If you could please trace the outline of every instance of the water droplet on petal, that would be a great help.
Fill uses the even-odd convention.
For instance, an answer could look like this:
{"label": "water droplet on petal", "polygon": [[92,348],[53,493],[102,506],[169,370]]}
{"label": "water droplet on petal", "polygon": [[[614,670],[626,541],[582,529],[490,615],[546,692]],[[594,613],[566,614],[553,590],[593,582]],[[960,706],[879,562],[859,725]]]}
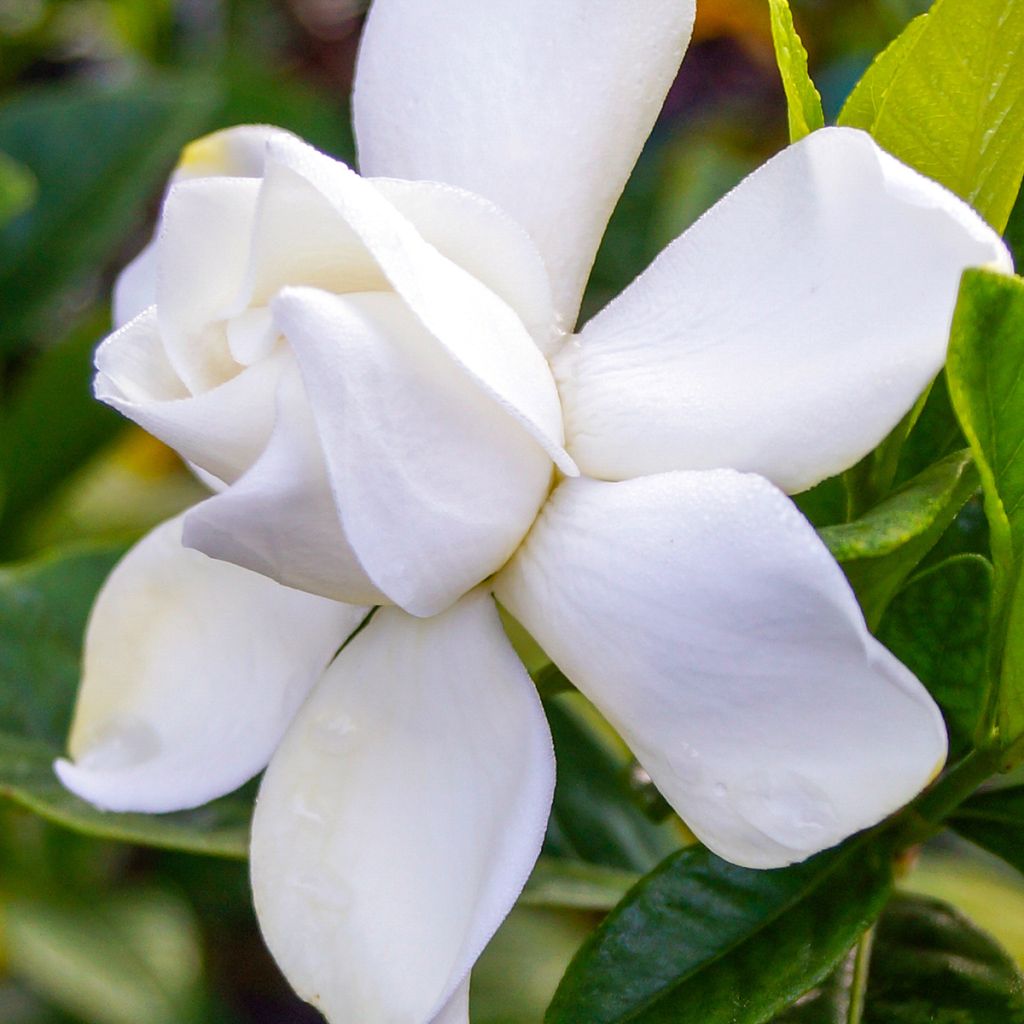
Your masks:
{"label": "water droplet on petal", "polygon": [[335,713],[328,713],[320,715],[313,723],[311,729],[311,740],[323,751],[329,754],[340,755],[344,753],[349,746],[352,735],[356,732],[356,726],[354,722],[348,715]]}

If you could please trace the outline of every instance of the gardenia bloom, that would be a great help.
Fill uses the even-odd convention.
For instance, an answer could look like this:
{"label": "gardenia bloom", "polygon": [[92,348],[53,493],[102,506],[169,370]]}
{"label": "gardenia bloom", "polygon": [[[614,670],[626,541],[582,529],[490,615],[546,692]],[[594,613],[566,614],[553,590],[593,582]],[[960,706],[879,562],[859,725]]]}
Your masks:
{"label": "gardenia bloom", "polygon": [[140,541],[108,579],[89,622],[82,689],[62,781],[99,808],[156,812],[192,807],[233,789],[266,767],[252,827],[252,877],[258,916],[269,946],[295,988],[337,1024],[465,1022],[470,967],[514,902],[541,848],[554,780],[551,740],[536,692],[500,626],[494,594],[624,737],[668,801],[709,848],[738,864],[767,868],[801,860],[880,820],[914,796],[940,768],[947,748],[941,715],[919,682],[870,635],[843,573],[787,496],[850,466],[885,437],[941,366],[959,278],[968,265],[1012,266],[1003,244],[967,206],[849,130],[820,130],[767,163],[668,248],[617,300],[572,336],[581,292],[603,229],[679,65],[691,30],[694,0],[648,0],[624,17],[618,0],[376,0],[365,31],[354,94],[361,176],[278,129],[238,128],[193,145],[168,192],[156,241],[121,278],[116,302],[120,327],[97,352],[97,395],[176,449],[213,486],[214,495]]}

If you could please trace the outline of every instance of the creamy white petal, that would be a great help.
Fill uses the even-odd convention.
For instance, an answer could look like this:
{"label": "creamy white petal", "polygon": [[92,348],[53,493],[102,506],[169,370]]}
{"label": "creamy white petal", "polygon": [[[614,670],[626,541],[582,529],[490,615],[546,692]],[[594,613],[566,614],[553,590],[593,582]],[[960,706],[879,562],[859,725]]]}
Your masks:
{"label": "creamy white petal", "polygon": [[297,717],[264,776],[253,822],[251,869],[257,915],[270,950],[295,989],[336,1024],[426,1024],[436,1018],[454,1024],[467,973],[524,885],[542,843],[553,787],[553,757],[549,732],[534,688],[504,635],[491,596],[476,590],[440,617],[418,621],[395,609],[382,609],[342,652]]}
{"label": "creamy white petal", "polygon": [[[273,137],[290,134],[278,128],[256,125],[243,125],[222,130],[194,141],[185,147],[178,165],[172,175],[168,187],[177,182],[200,177],[261,177],[267,142]],[[120,274],[115,284],[113,304],[114,326],[118,329],[156,302],[157,286],[156,245],[151,241]]]}
{"label": "creamy white petal", "polygon": [[178,452],[185,459],[225,482],[232,482],[248,468],[264,448],[274,423],[274,395],[289,358],[285,351],[245,369],[222,384],[193,397],[169,361],[161,336],[155,307],[151,307],[109,337],[99,346],[96,356],[97,373],[93,387],[97,398],[113,407]]}
{"label": "creamy white petal", "polygon": [[470,980],[468,976],[459,987],[444,1008],[434,1018],[430,1024],[469,1024],[469,1006]]}
{"label": "creamy white petal", "polygon": [[275,426],[264,451],[246,473],[231,486],[191,509],[185,516],[184,543],[208,555],[252,570],[285,585],[351,604],[372,605],[391,602],[371,581],[343,532],[320,445],[297,368],[292,364],[282,377],[277,396]]}
{"label": "creamy white petal", "polygon": [[125,268],[116,279],[113,295],[113,321],[115,329],[119,329],[155,304],[157,287],[157,265],[155,244],[152,240]]}
{"label": "creamy white petal", "polygon": [[586,474],[605,479],[624,479],[667,470],[729,467],[761,473],[792,494],[850,466],[884,439],[942,365],[961,272],[968,266],[991,264],[1009,272],[1013,267],[1004,244],[973,211],[939,185],[916,174],[879,149],[866,134],[845,128],[815,132],[762,167],[663,252],[646,272],[563,349],[556,362],[570,451]]}
{"label": "creamy white petal", "polygon": [[273,125],[237,125],[214,132],[189,143],[182,152],[180,161],[173,174],[172,181],[214,177],[259,178],[263,173],[268,142],[279,137],[295,137],[289,132]]}
{"label": "creamy white petal", "polygon": [[361,169],[365,174],[440,181],[473,191],[495,202],[529,231],[546,261],[565,326],[571,329],[591,263],[613,207],[651,129],[687,46],[694,16],[694,0],[651,0],[627,7],[617,0],[444,0],[438,4],[416,0],[375,0],[362,39],[354,96],[354,116]]}
{"label": "creamy white petal", "polygon": [[[295,140],[279,139],[269,144],[267,169],[261,199],[261,216],[283,206],[291,221],[289,262],[301,266],[303,276],[281,275],[276,286],[303,284],[338,291],[329,276],[330,266],[340,265],[334,252],[347,253],[352,247],[347,240],[340,249],[330,247],[347,232],[361,243],[386,281],[453,361],[485,393],[504,407],[567,474],[574,475],[577,470],[562,448],[563,432],[560,403],[548,364],[517,313],[470,273],[457,266],[424,240],[405,216],[374,186],[337,161]],[[300,209],[301,183],[307,183],[305,204],[315,202],[323,227],[311,233],[308,254],[304,231],[297,234],[294,219]],[[361,283],[358,277],[346,280],[343,291],[373,290],[381,285]],[[266,247],[257,227],[256,248]],[[320,278],[310,276],[319,267]]]}
{"label": "creamy white petal", "polygon": [[878,821],[910,800],[941,768],[947,747],[940,711],[916,678],[868,633],[857,603],[839,567],[790,501],[761,476],[719,470],[671,473],[615,483],[581,479],[559,485],[524,545],[496,583],[496,595],[620,732],[672,806],[711,849],[732,862],[761,869],[799,861]]}
{"label": "creamy white petal", "polygon": [[192,393],[199,393],[223,383],[237,372],[240,366],[232,359],[227,338],[227,313],[245,281],[260,184],[255,178],[216,177],[184,181],[172,187],[165,202],[156,243],[158,321],[168,358]]}
{"label": "creamy white petal", "polygon": [[106,582],[93,609],[86,636],[83,677],[69,743],[71,761],[59,761],[56,768],[63,783],[76,794],[102,808],[117,811],[165,812],[199,805],[238,787],[264,767],[294,714],[335,653],[368,612],[284,588],[260,576],[182,547],[180,517],[157,527],[125,556]]}
{"label": "creamy white petal", "polygon": [[339,296],[312,289],[285,289],[273,304],[274,318],[288,340],[300,366],[348,542],[372,581],[391,601],[415,615],[435,615],[503,565],[526,534],[549,489],[553,469],[550,459],[512,416],[464,375],[419,323],[397,295],[384,293]]}
{"label": "creamy white petal", "polygon": [[467,270],[513,309],[543,352],[549,354],[564,341],[564,333],[557,329],[550,282],[544,262],[532,240],[525,230],[490,201],[456,187],[436,182],[378,178],[372,183],[414,226],[424,239],[455,264]]}

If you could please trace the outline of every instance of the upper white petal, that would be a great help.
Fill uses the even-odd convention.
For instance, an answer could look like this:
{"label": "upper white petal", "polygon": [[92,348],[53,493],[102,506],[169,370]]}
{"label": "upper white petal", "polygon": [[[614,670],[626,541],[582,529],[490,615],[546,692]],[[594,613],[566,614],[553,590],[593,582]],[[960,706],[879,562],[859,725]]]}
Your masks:
{"label": "upper white petal", "polygon": [[173,519],[154,530],[127,554],[105,583],[92,612],[86,637],[83,676],[69,743],[71,761],[58,762],[58,775],[68,788],[98,806],[115,811],[162,812],[197,806],[238,787],[264,767],[294,714],[342,642],[364,618],[368,609],[343,605],[285,588],[256,574],[207,557],[181,546],[181,519]]}
{"label": "upper white petal", "polygon": [[733,862],[752,867],[775,867],[803,859],[880,820],[912,798],[935,775],[945,757],[946,739],[941,715],[923,687],[866,629],[859,607],[839,567],[793,504],[762,477],[722,470],[672,473],[615,483],[581,479],[559,485],[520,552],[496,581],[496,594],[581,691],[593,701],[626,740],[668,801],[709,848]]}
{"label": "upper white petal", "polygon": [[300,366],[347,539],[372,582],[393,602],[416,615],[437,614],[505,563],[528,530],[550,486],[552,466],[549,458],[513,417],[457,368],[396,295],[385,293],[339,296],[312,289],[285,289],[273,305],[275,319],[288,340]]}
{"label": "upper white petal", "polygon": [[257,913],[267,944],[296,990],[336,1024],[428,1024],[444,1011],[457,1021],[467,973],[524,885],[541,845],[554,783],[550,737],[534,687],[505,638],[491,597],[477,590],[441,616],[418,621],[395,609],[381,609],[338,657],[295,721],[264,776],[253,823],[252,878]]}
{"label": "upper white petal", "polygon": [[685,51],[694,18],[694,0],[645,0],[644,4],[624,6],[619,0],[445,0],[433,4],[415,0],[375,0],[362,38],[354,96],[354,115],[361,171],[366,174],[441,181],[473,191],[493,201],[527,229],[543,255],[554,283],[556,305],[569,329],[575,320],[579,299],[607,220],[659,111]]}
{"label": "upper white petal", "polygon": [[1013,268],[1004,244],[965,203],[884,153],[863,133],[841,128],[815,132],[759,169],[673,244],[614,302],[591,321],[556,359],[570,452],[587,475],[617,480],[675,469],[732,468],[759,472],[792,494],[846,468],[876,446],[906,412],[943,363],[960,274],[967,266],[991,264],[1007,271]]}

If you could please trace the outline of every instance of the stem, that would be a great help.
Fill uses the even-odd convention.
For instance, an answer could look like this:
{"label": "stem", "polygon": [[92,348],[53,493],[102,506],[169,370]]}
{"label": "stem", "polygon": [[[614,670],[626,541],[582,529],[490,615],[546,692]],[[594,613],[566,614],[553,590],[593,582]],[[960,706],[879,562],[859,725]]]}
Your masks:
{"label": "stem", "polygon": [[943,776],[909,808],[904,828],[898,839],[898,845],[903,848],[922,842],[939,830],[945,817],[976,791],[978,787],[1001,769],[1003,756],[998,746],[991,745],[974,750]]}
{"label": "stem", "polygon": [[861,1024],[864,1012],[869,970],[875,929],[871,927],[863,934],[857,944],[850,994],[850,1001],[847,1013],[847,1024]]}

